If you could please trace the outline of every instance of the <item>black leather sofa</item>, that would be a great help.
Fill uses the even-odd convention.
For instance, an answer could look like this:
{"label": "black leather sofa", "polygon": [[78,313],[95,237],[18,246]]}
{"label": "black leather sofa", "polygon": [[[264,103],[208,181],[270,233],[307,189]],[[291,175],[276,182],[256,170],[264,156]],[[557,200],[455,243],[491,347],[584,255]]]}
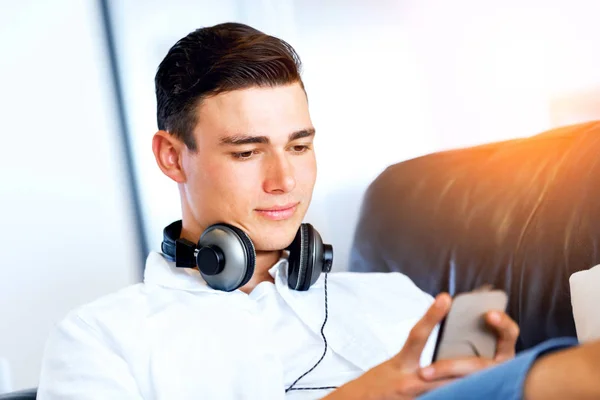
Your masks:
{"label": "black leather sofa", "polygon": [[551,130],[531,137],[436,153],[398,163],[383,171],[366,191],[351,251],[350,271],[398,271],[407,275],[423,290],[433,295],[446,291],[454,294],[472,290],[487,283],[504,290],[509,294],[508,314],[522,327],[516,350],[526,349],[549,338],[576,335],[570,300],[569,276],[573,273],[600,264],[600,120]]}

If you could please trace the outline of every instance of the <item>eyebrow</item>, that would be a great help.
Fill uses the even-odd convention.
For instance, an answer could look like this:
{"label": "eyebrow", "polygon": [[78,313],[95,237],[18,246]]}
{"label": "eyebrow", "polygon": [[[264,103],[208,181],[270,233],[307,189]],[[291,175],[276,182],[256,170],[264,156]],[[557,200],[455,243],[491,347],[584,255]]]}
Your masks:
{"label": "eyebrow", "polygon": [[[236,135],[231,136],[223,137],[219,141],[223,145],[235,145],[258,144],[269,144],[270,142],[269,138],[266,136]],[[288,137],[288,142],[300,139],[314,136],[316,132],[314,128],[308,128],[292,132]]]}

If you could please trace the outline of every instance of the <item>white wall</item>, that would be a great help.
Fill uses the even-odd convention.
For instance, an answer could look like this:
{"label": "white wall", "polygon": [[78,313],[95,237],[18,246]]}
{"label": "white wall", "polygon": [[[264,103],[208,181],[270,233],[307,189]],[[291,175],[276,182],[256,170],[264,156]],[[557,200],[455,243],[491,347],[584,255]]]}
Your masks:
{"label": "white wall", "polygon": [[73,0],[2,2],[0,16],[0,114],[1,118],[0,207],[0,356],[8,359],[12,372],[12,390],[37,385],[43,345],[51,327],[73,307],[138,280],[141,271],[133,228],[121,149],[102,31],[96,2]]}
{"label": "white wall", "polygon": [[154,250],[159,248],[162,227],[180,215],[176,188],[157,170],[150,149],[150,139],[156,129],[153,78],[158,64],[173,43],[193,29],[229,20],[244,22],[288,40],[298,51],[304,63],[304,79],[309,95],[311,113],[318,132],[316,141],[319,164],[319,178],[307,218],[335,248],[335,269],[345,269],[358,209],[364,189],[380,171],[390,164],[434,151],[535,134],[558,124],[600,117],[596,110],[598,96],[588,96],[587,112],[568,109],[564,94],[600,86],[600,26],[593,20],[600,12],[600,3],[583,0],[507,0],[500,2],[473,0],[376,0],[367,2],[358,0],[261,0],[231,0],[219,2],[178,0],[167,3],[130,0],[126,2],[112,1],[117,13],[117,33],[138,171],[142,187],[149,243]]}

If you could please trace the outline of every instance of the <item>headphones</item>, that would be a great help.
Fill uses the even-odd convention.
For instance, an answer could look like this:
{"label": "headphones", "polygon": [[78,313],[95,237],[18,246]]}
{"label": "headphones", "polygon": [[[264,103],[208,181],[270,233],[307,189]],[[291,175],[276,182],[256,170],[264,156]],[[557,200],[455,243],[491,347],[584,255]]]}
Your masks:
{"label": "headphones", "polygon": [[[233,291],[245,285],[251,278],[254,272],[256,259],[255,247],[248,235],[240,229],[229,224],[221,223],[209,226],[202,234],[197,244],[181,238],[182,221],[178,220],[164,228],[161,248],[164,255],[168,260],[176,263],[176,267],[187,268],[198,268],[205,281],[214,289],[226,291]],[[303,223],[298,230],[292,243],[285,249],[289,251],[288,285],[292,290],[305,291],[316,282],[322,272],[327,273],[331,271],[333,256],[333,249],[331,245],[323,243],[321,237],[311,224]]]}

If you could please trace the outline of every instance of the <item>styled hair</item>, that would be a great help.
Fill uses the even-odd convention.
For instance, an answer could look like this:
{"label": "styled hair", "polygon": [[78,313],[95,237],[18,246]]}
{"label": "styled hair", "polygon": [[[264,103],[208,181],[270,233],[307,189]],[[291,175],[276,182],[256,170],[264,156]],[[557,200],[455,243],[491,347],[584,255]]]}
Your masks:
{"label": "styled hair", "polygon": [[193,130],[198,122],[196,110],[205,98],[225,92],[253,87],[272,87],[299,82],[302,86],[300,58],[291,45],[282,40],[240,23],[224,23],[213,26],[197,29],[178,41],[169,51],[159,66],[155,78],[155,87],[157,102],[157,119],[158,129],[167,131],[184,142],[191,151],[197,150]]}

